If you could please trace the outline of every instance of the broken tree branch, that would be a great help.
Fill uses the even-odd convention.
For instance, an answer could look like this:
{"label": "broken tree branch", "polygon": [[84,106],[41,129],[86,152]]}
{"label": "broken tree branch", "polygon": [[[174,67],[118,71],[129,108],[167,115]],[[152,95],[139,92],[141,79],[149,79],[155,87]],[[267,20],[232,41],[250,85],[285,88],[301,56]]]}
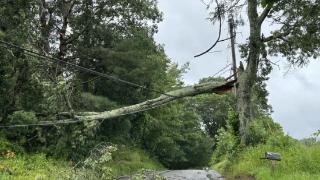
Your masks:
{"label": "broken tree branch", "polygon": [[141,103],[112,110],[103,112],[82,112],[81,114],[77,113],[75,117],[81,121],[86,121],[101,120],[113,118],[129,114],[133,114],[139,112],[145,111],[164,105],[168,103],[182,98],[187,97],[208,93],[213,93],[220,94],[229,90],[234,86],[235,81],[230,81],[226,83],[224,82],[213,82],[200,84],[192,86],[185,87],[180,89],[168,92],[165,94],[170,94],[171,96],[162,95],[157,98],[145,101]]}

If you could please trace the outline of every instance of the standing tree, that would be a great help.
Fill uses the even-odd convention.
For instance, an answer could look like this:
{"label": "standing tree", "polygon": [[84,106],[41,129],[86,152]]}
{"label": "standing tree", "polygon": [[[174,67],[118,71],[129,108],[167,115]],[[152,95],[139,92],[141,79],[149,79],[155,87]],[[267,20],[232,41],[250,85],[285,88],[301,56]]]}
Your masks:
{"label": "standing tree", "polygon": [[[312,56],[315,60],[319,55],[320,51],[320,21],[319,17],[320,1],[316,0],[248,0],[244,1],[236,0],[224,0],[220,1],[216,0],[217,5],[215,11],[211,20],[220,22],[219,37],[212,47],[195,57],[202,55],[208,52],[220,41],[221,27],[221,19],[230,13],[238,12],[240,15],[239,9],[246,7],[247,11],[246,14],[248,18],[249,36],[246,43],[240,46],[241,57],[245,59],[246,67],[241,71],[238,79],[237,98],[237,107],[239,116],[240,126],[241,144],[247,144],[249,127],[253,119],[254,110],[253,97],[255,87],[261,85],[261,80],[266,80],[266,77],[270,72],[272,68],[269,57],[281,55],[288,60],[289,63],[296,66],[303,66],[309,61]],[[270,29],[266,28],[262,30],[263,23],[270,23],[278,28]]]}
{"label": "standing tree", "polygon": [[[157,9],[155,0],[133,1],[96,1],[90,0],[82,1],[72,0],[47,1],[43,0],[32,4],[27,17],[31,19],[29,32],[28,37],[30,44],[43,54],[50,54],[59,58],[63,61],[76,63],[103,72],[107,70],[122,75],[137,64],[137,60],[143,60],[140,65],[151,64],[148,74],[139,74],[143,66],[138,66],[127,75],[128,79],[134,79],[133,75],[147,87],[162,89],[160,85],[152,83],[154,79],[165,79],[165,69],[167,61],[163,56],[162,49],[157,47],[150,38],[156,30],[155,26],[149,26],[150,22],[157,22],[162,19]],[[239,73],[237,93],[237,106],[240,124],[241,143],[246,145],[248,138],[248,132],[250,124],[254,117],[256,107],[254,91],[259,88],[259,94],[263,97],[266,93],[263,82],[272,69],[269,56],[283,55],[293,65],[301,66],[307,63],[311,57],[315,58],[319,57],[320,37],[320,23],[319,14],[320,2],[316,0],[247,0],[241,1],[215,0],[217,7],[212,19],[219,22],[220,27],[217,41],[206,51],[197,56],[202,55],[210,51],[220,41],[222,18],[230,13],[236,16],[241,9],[246,6],[250,32],[246,43],[240,46],[241,56],[245,59],[246,67]],[[205,93],[220,93],[233,87],[234,80],[228,83],[214,82],[205,83],[176,90],[163,94],[159,97],[137,104],[109,111],[99,112],[75,113],[75,117],[81,120],[96,120],[112,118],[147,110],[187,96],[193,96]],[[44,69],[54,81],[60,76],[65,76],[71,73],[74,77],[78,76],[86,82],[83,88],[85,92],[95,92],[100,95],[114,96],[105,86],[101,87],[102,82],[94,83],[94,90],[90,89],[87,81],[90,77],[56,65],[50,66],[44,64]],[[276,24],[277,30],[262,33],[262,25],[267,19],[271,20],[272,24]],[[131,104],[143,99],[139,90],[135,92],[128,90],[122,94],[134,94],[136,98]],[[127,60],[131,59],[127,63],[119,65],[107,59]],[[120,95],[114,99],[124,105],[127,100]],[[156,64],[161,64],[161,73],[156,73]],[[265,109],[267,103],[263,103],[258,108]],[[109,85],[119,91],[124,89]],[[154,96],[153,94],[146,94],[147,98]],[[87,58],[85,54],[89,54],[93,58]],[[152,60],[156,60],[160,62],[153,64]],[[146,82],[142,80],[147,78],[151,78]],[[69,27],[72,32],[66,32]],[[1,25],[1,32],[5,31]],[[133,66],[127,67],[130,62]],[[60,123],[68,123],[67,120]],[[146,44],[148,48],[144,51]]]}

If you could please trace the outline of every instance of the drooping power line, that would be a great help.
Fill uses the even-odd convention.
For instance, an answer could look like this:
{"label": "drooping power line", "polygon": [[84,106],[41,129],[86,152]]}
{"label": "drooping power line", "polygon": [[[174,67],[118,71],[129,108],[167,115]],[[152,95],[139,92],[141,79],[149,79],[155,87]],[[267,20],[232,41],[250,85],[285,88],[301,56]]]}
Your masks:
{"label": "drooping power line", "polygon": [[[79,70],[87,72],[92,73],[101,77],[103,77],[116,81],[124,83],[137,87],[146,89],[150,89],[143,86],[127,81],[117,78],[113,76],[95,71],[78,65],[55,58],[47,56],[45,56],[31,50],[15,45],[11,43],[0,40],[0,43],[7,45],[7,46],[16,48],[24,51],[24,53],[33,56],[41,58],[46,60],[50,60],[50,62],[52,62],[56,63],[56,61],[61,62],[72,67],[79,69]],[[56,121],[57,122],[51,121],[42,121],[38,123],[24,124],[22,124],[0,125],[0,128],[19,128],[23,127],[42,126],[46,126],[63,125],[72,124],[86,121],[90,121],[91,120],[81,119],[76,118],[74,119],[68,119]],[[140,112],[156,108],[154,107],[150,108],[126,113],[122,113],[120,116],[137,113]],[[220,73],[230,66],[232,64],[227,64],[227,65],[213,75],[214,76],[218,75]],[[157,92],[164,95],[174,97],[178,97],[172,95],[155,90],[151,90]],[[100,120],[96,119],[94,119],[98,121]]]}
{"label": "drooping power line", "polygon": [[106,78],[113,81],[118,82],[129,85],[133,87],[135,87],[148,90],[164,95],[172,97],[174,97],[173,95],[167,94],[161,91],[154,89],[149,88],[145,86],[132,82],[115,77],[115,76],[99,72],[85,67],[56,58],[48,56],[46,56],[26,48],[1,40],[0,41],[0,42],[8,47],[12,47],[17,49],[21,51],[25,54],[33,56],[39,58],[55,63],[59,62],[71,67],[75,68],[82,71],[102,77]]}
{"label": "drooping power line", "polygon": [[[76,123],[92,121],[104,121],[101,119],[92,119],[94,120],[80,119],[76,118],[74,119],[69,119],[59,120],[55,122],[53,121],[40,121],[39,123],[21,124],[20,124],[0,125],[0,128],[19,128],[26,127],[43,126],[48,126],[63,125],[76,124]],[[152,107],[146,109],[138,110],[130,112],[125,112],[119,115],[119,116],[123,116],[131,114],[133,114],[146,111],[159,107],[160,105]]]}

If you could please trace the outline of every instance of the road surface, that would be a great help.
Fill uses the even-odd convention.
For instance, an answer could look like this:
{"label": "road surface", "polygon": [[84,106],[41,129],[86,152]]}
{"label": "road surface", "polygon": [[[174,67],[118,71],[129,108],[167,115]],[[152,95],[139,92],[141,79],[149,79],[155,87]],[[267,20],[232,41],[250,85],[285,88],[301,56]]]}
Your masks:
{"label": "road surface", "polygon": [[[222,176],[218,173],[216,171],[210,170],[167,170],[169,171],[157,172],[159,173],[154,173],[146,178],[146,180],[151,180],[155,178],[151,178],[156,174],[159,175],[163,177],[167,180],[223,180]],[[129,180],[133,179],[129,176],[122,176],[124,177],[119,177],[118,180]]]}

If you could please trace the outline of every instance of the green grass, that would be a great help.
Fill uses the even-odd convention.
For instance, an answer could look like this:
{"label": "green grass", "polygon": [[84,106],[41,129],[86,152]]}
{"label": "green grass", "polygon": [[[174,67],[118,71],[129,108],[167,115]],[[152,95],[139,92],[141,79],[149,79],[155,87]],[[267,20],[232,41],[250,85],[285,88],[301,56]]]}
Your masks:
{"label": "green grass", "polygon": [[112,174],[115,176],[120,176],[133,174],[143,169],[154,170],[163,170],[164,168],[161,164],[154,159],[150,157],[150,155],[146,152],[138,148],[128,147],[123,147],[125,148],[121,148],[113,154],[113,159],[109,164],[112,170]]}
{"label": "green grass", "polygon": [[[21,148],[12,145],[12,144],[7,141],[3,139],[0,143],[0,180],[22,180],[63,179],[77,177],[72,168],[73,163],[65,160],[58,160],[50,158],[46,158],[45,154],[30,154],[24,153],[21,149],[20,152],[14,151]],[[148,153],[138,148],[124,146],[119,148],[112,155],[112,160],[106,164],[106,167],[110,167],[111,171],[111,176],[113,176],[109,178],[125,175],[129,175],[141,172],[141,170],[160,170],[164,169],[163,166],[154,159],[150,157]],[[91,171],[87,171],[84,168],[83,173],[88,173]]]}
{"label": "green grass", "polygon": [[44,154],[37,154],[33,155],[18,155],[14,157],[10,157],[10,158],[2,156],[0,159],[0,180],[28,180],[53,179],[57,179],[61,176],[57,172],[63,173],[66,169],[67,170],[71,169],[71,166],[66,161],[62,161],[51,159],[47,159]]}
{"label": "green grass", "polygon": [[[14,155],[14,157],[8,157],[4,155],[0,157],[0,180],[22,180],[63,179],[63,177],[69,177],[66,175],[72,172],[72,167],[71,162],[63,161],[47,158],[46,158],[44,154],[36,154],[32,155],[28,154],[23,154],[19,155]],[[155,160],[151,158],[146,152],[138,148],[131,148],[127,147],[125,148],[121,148],[113,154],[113,160],[106,165],[112,169],[111,173],[113,177],[134,174],[144,169],[151,170],[164,170],[163,166]]]}
{"label": "green grass", "polygon": [[[244,149],[239,153],[235,159],[230,161],[231,162],[229,167],[225,169],[225,175],[228,177],[234,177],[243,175],[246,176],[252,176],[259,180],[275,180],[273,179],[282,180],[320,180],[320,145],[316,144],[308,146],[301,143],[293,140],[287,137],[283,137],[288,139],[287,140],[279,139],[272,142],[281,142],[277,144],[270,142],[266,144],[262,144],[252,147],[248,147]],[[266,151],[277,152],[282,155],[282,161],[277,162],[274,172],[272,170],[272,166],[270,161],[261,159]]]}

